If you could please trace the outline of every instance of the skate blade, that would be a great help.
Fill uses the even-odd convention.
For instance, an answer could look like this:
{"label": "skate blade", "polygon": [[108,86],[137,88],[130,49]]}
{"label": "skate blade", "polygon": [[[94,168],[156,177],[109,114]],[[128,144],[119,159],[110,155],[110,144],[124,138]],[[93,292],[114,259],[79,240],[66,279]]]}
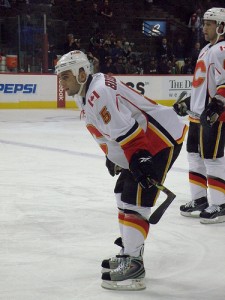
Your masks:
{"label": "skate blade", "polygon": [[220,216],[218,217],[217,217],[213,219],[208,219],[200,218],[200,223],[203,224],[216,224],[220,223],[225,222],[225,216]]}
{"label": "skate blade", "polygon": [[184,212],[180,211],[180,213],[182,216],[194,218],[199,218],[200,212],[201,211],[188,212]]}
{"label": "skate blade", "polygon": [[103,280],[101,286],[106,289],[112,290],[129,291],[136,291],[145,289],[146,287],[145,283],[143,278],[141,279],[130,279],[122,281],[109,281]]}

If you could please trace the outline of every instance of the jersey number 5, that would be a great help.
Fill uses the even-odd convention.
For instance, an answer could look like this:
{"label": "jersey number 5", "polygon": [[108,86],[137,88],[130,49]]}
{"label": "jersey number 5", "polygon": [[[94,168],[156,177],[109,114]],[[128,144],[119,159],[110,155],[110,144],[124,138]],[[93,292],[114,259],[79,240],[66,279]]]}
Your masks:
{"label": "jersey number 5", "polygon": [[108,124],[109,123],[111,119],[111,115],[109,111],[108,111],[106,106],[105,106],[101,109],[100,114],[105,124]]}

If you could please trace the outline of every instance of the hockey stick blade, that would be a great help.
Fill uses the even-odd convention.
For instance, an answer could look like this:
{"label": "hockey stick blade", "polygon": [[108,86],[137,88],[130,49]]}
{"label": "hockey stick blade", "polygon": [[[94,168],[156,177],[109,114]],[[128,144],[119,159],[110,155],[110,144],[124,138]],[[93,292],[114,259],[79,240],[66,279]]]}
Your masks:
{"label": "hockey stick blade", "polygon": [[166,210],[173,201],[175,199],[176,195],[160,183],[155,181],[155,180],[150,179],[151,183],[155,186],[161,191],[167,195],[167,197],[161,205],[157,207],[153,213],[151,215],[149,219],[149,223],[152,224],[157,224],[165,212]]}
{"label": "hockey stick blade", "polygon": [[186,91],[182,91],[178,98],[177,97],[176,103],[179,103],[183,98],[183,97],[187,95],[187,92]]}

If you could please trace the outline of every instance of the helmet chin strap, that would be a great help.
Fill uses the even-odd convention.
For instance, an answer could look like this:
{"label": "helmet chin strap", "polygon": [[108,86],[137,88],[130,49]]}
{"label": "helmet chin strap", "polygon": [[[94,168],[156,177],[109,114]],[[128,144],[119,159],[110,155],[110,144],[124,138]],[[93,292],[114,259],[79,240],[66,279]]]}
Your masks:
{"label": "helmet chin strap", "polygon": [[221,33],[219,33],[218,29],[219,31],[219,26],[222,24],[219,24],[216,29],[217,37],[217,38],[214,44],[216,44],[218,41],[220,37],[220,36],[224,35],[225,31],[225,26],[223,26],[223,32]]}
{"label": "helmet chin strap", "polygon": [[86,75],[86,80],[84,82],[80,82],[79,80],[79,76],[75,75],[76,77],[77,82],[80,84],[80,88],[77,94],[77,95],[81,96],[80,95],[83,90],[83,88],[85,84],[87,81],[87,77]]}
{"label": "helmet chin strap", "polygon": [[81,96],[80,95],[83,89],[85,83],[81,83],[80,86],[80,88],[77,94],[77,95]]}

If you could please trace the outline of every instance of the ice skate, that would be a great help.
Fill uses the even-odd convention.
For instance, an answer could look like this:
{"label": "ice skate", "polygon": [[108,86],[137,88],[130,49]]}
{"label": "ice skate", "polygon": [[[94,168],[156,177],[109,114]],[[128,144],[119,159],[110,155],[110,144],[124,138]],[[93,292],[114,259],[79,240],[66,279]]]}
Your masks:
{"label": "ice skate", "polygon": [[122,238],[120,237],[114,241],[114,245],[115,244],[122,248],[121,249],[119,253],[120,254],[113,257],[106,259],[103,260],[101,265],[103,269],[102,268],[102,272],[106,271],[106,269],[112,269],[110,270],[116,269],[119,265],[121,259],[120,258],[121,255],[123,255],[123,251],[124,247],[123,248]]}
{"label": "ice skate", "polygon": [[131,290],[135,291],[145,289],[146,287],[144,280],[145,275],[145,271],[143,262],[143,258],[141,256],[137,257],[132,257],[128,255],[123,255],[117,258],[120,258],[119,265],[117,268],[108,272],[104,272],[102,275],[102,287],[107,289],[114,290]]}
{"label": "ice skate", "polygon": [[223,205],[211,205],[200,213],[200,223],[205,224],[213,224],[225,222],[225,204],[221,204]]}
{"label": "ice skate", "polygon": [[181,205],[180,208],[180,212],[182,216],[191,217],[199,217],[199,213],[208,207],[208,204],[207,197],[203,197],[196,199],[189,202],[184,205]]}

